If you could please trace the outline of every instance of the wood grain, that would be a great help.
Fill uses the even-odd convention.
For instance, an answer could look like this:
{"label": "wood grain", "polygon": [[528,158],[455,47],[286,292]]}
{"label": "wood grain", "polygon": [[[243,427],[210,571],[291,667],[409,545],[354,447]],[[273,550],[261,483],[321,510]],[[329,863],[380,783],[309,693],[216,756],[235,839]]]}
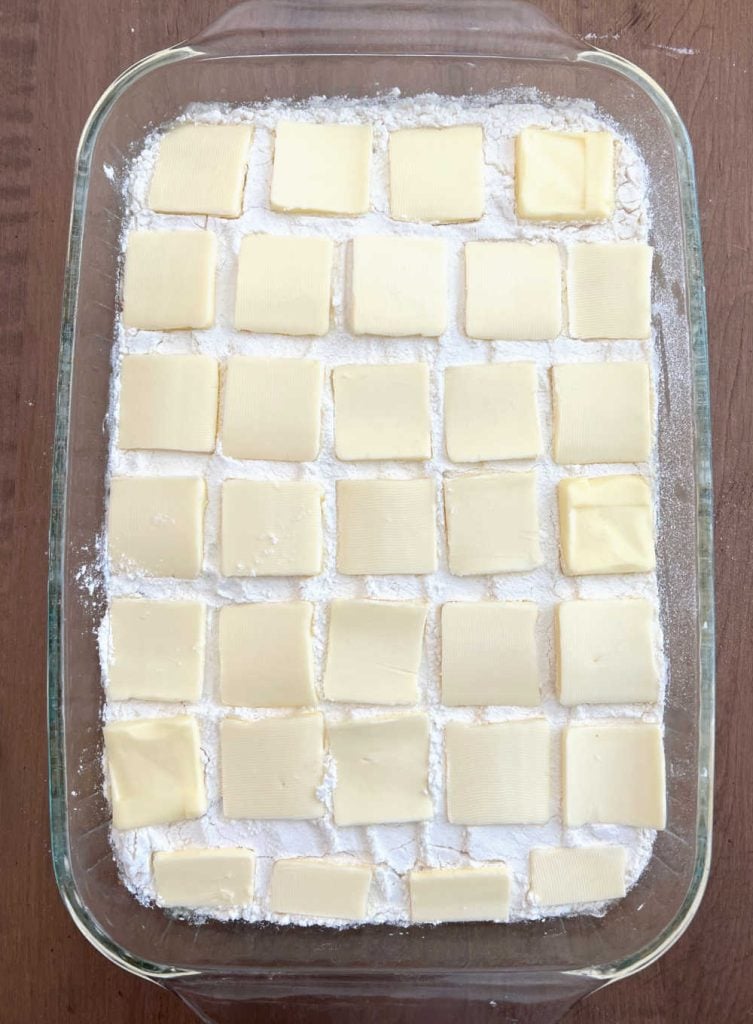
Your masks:
{"label": "wood grain", "polygon": [[[6,1024],[60,1022],[186,1024],[193,1019],[175,998],[110,966],[76,931],[57,894],[49,858],[45,730],[45,608],[47,521],[60,305],[75,146],[88,112],[105,86],[138,57],[193,34],[227,5],[220,0],[0,0],[0,212],[2,220],[0,279],[0,604],[0,648],[3,710],[0,719],[2,838],[0,845],[1,930],[0,1017]],[[568,29],[640,64],[668,90],[688,126],[695,145],[707,274],[714,415],[718,610],[718,735],[715,846],[711,881],[702,908],[685,937],[650,970],[597,994],[570,1014],[570,1024],[703,1024],[714,1021],[736,1024],[753,1018],[753,768],[750,664],[753,660],[753,361],[752,210],[753,8],[744,0],[545,0],[541,5]]]}

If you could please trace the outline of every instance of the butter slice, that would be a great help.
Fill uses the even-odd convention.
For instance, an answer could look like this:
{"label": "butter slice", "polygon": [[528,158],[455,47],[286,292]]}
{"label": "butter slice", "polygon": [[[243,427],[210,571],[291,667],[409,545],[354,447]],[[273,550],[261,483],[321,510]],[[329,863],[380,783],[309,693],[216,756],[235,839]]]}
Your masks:
{"label": "butter slice", "polygon": [[402,363],[387,365],[351,365],[335,367],[332,375],[335,407],[335,448],[338,459],[349,461],[383,459],[427,459],[431,457],[431,416],[429,398],[429,369],[426,363]]}
{"label": "butter slice", "polygon": [[543,451],[537,407],[537,371],[534,363],[496,363],[450,367],[445,370],[445,437],[448,457],[454,462],[476,462],[494,460],[536,458]]}
{"label": "butter slice", "polygon": [[255,857],[252,851],[239,848],[190,848],[178,850],[155,852],[152,859],[153,876],[158,903],[163,906],[191,909],[233,910],[248,905],[253,899]]}
{"label": "butter slice", "polygon": [[563,734],[563,816],[566,827],[577,827],[587,824],[599,823],[663,829],[666,821],[665,768],[661,731],[659,725],[629,719],[567,725]]}
{"label": "butter slice", "polygon": [[518,341],[553,340],[560,334],[562,327],[562,273],[558,245],[549,242],[473,241],[465,244],[466,296],[466,332],[469,337],[486,340],[514,340]]}
{"label": "butter slice", "polygon": [[222,453],[233,458],[295,462],[309,461],[317,458],[320,446],[322,367],[319,361],[302,359],[267,359],[232,356],[227,361],[224,390],[224,407],[222,427]]}
{"label": "butter slice", "polygon": [[313,678],[312,633],[313,604],[307,602],[259,602],[251,604],[225,605],[219,612],[220,691],[223,704],[234,706],[261,707],[285,707],[308,706],[316,702]]}
{"label": "butter slice", "polygon": [[368,895],[373,873],[372,865],[315,858],[290,858],[276,861],[273,867],[270,886],[270,910],[278,914],[318,918],[357,921],[365,919],[366,915]]}
{"label": "butter slice", "polygon": [[552,366],[553,404],[553,455],[556,462],[563,464],[611,463],[634,463],[647,461],[650,455],[652,426],[650,382],[648,364],[636,361],[568,364]]}
{"label": "butter slice", "polygon": [[155,231],[139,230],[129,232],[126,249],[123,288],[123,322],[125,326],[155,331],[170,330],[204,329],[213,326],[215,310],[216,236],[211,232],[203,230],[175,230]]}
{"label": "butter slice", "polygon": [[477,705],[503,705],[534,706],[540,703],[535,627],[538,616],[538,607],[530,602],[508,602],[482,601],[446,603],[442,609],[442,703],[448,706]]}
{"label": "butter slice", "polygon": [[659,696],[659,674],[654,654],[655,612],[650,602],[639,598],[601,600],[575,600],[561,603],[556,610],[557,668],[559,699],[566,706],[590,703],[615,703],[656,702]]}
{"label": "butter slice", "polygon": [[331,603],[326,666],[324,673],[324,695],[329,700],[347,703],[385,704],[410,704],[418,701],[418,672],[420,666],[427,609],[425,604],[409,602],[341,600]]}
{"label": "butter slice", "polygon": [[107,691],[111,700],[196,701],[201,698],[204,670],[206,618],[204,604],[198,601],[166,601],[135,598],[114,598],[110,606],[109,613],[110,634]]}
{"label": "butter slice", "polygon": [[573,337],[583,339],[648,339],[651,335],[651,282],[652,248],[644,243],[576,243],[570,248],[568,258],[568,288],[569,330]]}
{"label": "butter slice", "polygon": [[444,497],[447,528],[448,557],[450,572],[458,576],[528,571],[541,563],[535,472],[468,475],[445,478]]}
{"label": "butter slice", "polygon": [[411,920],[415,923],[430,923],[472,921],[489,921],[506,922],[509,918],[510,880],[508,869],[502,864],[479,867],[414,870],[409,873],[411,908]]}
{"label": "butter slice", "polygon": [[346,575],[426,574],[437,570],[435,490],[434,480],[427,478],[409,480],[371,479],[337,480],[337,570]]}
{"label": "butter slice", "polygon": [[530,893],[538,905],[551,906],[598,901],[619,898],[625,896],[626,849],[620,846],[596,846],[575,848],[533,848],[530,853]]}
{"label": "butter slice", "polygon": [[194,214],[233,218],[240,217],[249,151],[254,129],[248,125],[225,125],[187,124],[173,128],[163,136],[149,193],[149,207],[161,213]]}
{"label": "butter slice", "polygon": [[558,484],[561,556],[563,572],[568,575],[616,574],[652,571],[655,567],[653,512],[650,484],[642,477],[637,475],[618,475],[614,476],[568,478]]}
{"label": "butter slice", "polygon": [[317,819],[323,815],[323,807],[317,795],[323,773],[323,716],[317,712],[248,721],[230,717],[220,722],[221,785],[224,815],[228,818],[287,819]]}
{"label": "butter slice", "polygon": [[342,826],[421,821],[431,818],[433,809],[428,787],[429,725],[427,715],[416,713],[387,718],[369,718],[328,724],[330,751],[336,763],[336,778],[333,802],[335,825]]}
{"label": "butter slice", "polygon": [[320,237],[251,234],[241,240],[236,287],[235,328],[257,333],[299,336],[327,334],[330,324],[331,278],[334,246],[331,239]]}
{"label": "butter slice", "polygon": [[395,337],[410,336],[439,337],[447,326],[447,243],[441,238],[410,237],[389,235],[377,236],[360,235],[352,241],[351,322],[353,333]]}
{"label": "butter slice", "polygon": [[201,355],[149,355],[124,355],[121,368],[118,431],[118,446],[122,449],[149,449],[209,453],[214,451],[216,442],[219,386],[219,369],[216,359]]}
{"label": "butter slice", "polygon": [[599,221],[612,217],[615,202],[614,157],[614,138],[609,132],[563,132],[531,127],[522,130],[516,138],[516,199],[518,216],[528,220],[572,221]]}
{"label": "butter slice", "polygon": [[203,479],[190,477],[134,477],[118,476],[111,479],[108,524],[108,540],[110,561],[113,572],[131,574],[137,572],[156,577],[196,578],[201,571],[203,555],[203,524],[206,499],[206,486]]}
{"label": "butter slice", "polygon": [[445,743],[447,786],[447,816],[450,823],[466,825],[525,824],[545,824],[550,818],[550,728],[546,718],[532,718],[489,724],[470,724],[451,722],[445,727]]}
{"label": "butter slice", "polygon": [[279,122],[275,131],[274,159],[271,189],[271,206],[275,211],[347,216],[365,214],[369,208],[369,178],[372,143],[372,127],[367,125]]}
{"label": "butter slice", "polygon": [[317,483],[302,481],[279,482],[233,479],[224,481],[222,489],[221,536],[221,569],[224,576],[313,576],[321,572],[322,552],[322,487]]}
{"label": "butter slice", "polygon": [[403,221],[420,221],[432,223],[450,223],[479,220],[484,210],[484,170],[483,131],[480,125],[460,125],[446,128],[427,127],[400,129],[389,134],[390,210],[392,218]]}
{"label": "butter slice", "polygon": [[200,748],[200,738],[197,720],[189,715],[172,717],[131,719],[109,722],[103,729],[109,776],[109,786],[114,828],[129,829],[197,818],[206,813],[207,803]]}

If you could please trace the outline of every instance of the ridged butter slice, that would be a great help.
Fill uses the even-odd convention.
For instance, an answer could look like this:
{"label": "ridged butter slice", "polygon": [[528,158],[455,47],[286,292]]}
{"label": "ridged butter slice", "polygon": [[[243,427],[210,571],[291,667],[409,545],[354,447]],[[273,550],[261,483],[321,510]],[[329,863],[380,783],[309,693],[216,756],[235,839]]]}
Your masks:
{"label": "ridged butter slice", "polygon": [[335,446],[337,457],[345,461],[384,459],[419,460],[431,458],[431,423],[429,371],[427,363],[402,363],[389,365],[351,365],[335,367],[332,375],[335,409]]}
{"label": "ridged butter slice", "polygon": [[390,214],[397,220],[436,223],[452,223],[478,220],[484,211],[484,169],[483,130],[480,125],[458,125],[444,128],[423,127],[402,129],[391,132],[389,138]]}
{"label": "ridged butter slice", "polygon": [[568,287],[569,331],[574,338],[615,340],[620,339],[648,339],[651,334],[651,268],[653,251],[651,247],[642,243],[593,243],[575,243],[568,253]]}
{"label": "ridged butter slice", "polygon": [[507,921],[509,916],[510,879],[508,869],[503,865],[481,867],[414,870],[409,874],[409,882],[411,902],[411,918],[414,923],[429,923],[471,921]]}
{"label": "ridged butter slice", "polygon": [[168,230],[160,231],[138,230],[129,232],[126,248],[123,285],[123,322],[126,326],[148,330],[180,330],[209,328],[213,325],[215,312],[216,236],[212,232],[204,230]]}
{"label": "ridged butter slice", "polygon": [[539,905],[549,906],[598,901],[617,898],[625,896],[626,849],[620,846],[600,846],[575,848],[533,848],[530,853],[530,893]]}
{"label": "ridged butter slice", "polygon": [[276,861],[273,867],[270,888],[270,910],[276,914],[357,921],[366,919],[368,895],[373,873],[373,866],[366,864],[314,858],[290,858]]}
{"label": "ridged butter slice", "polygon": [[157,901],[163,906],[196,909],[232,910],[249,904],[253,898],[255,856],[251,850],[237,848],[198,848],[192,849],[154,852],[152,864]]}

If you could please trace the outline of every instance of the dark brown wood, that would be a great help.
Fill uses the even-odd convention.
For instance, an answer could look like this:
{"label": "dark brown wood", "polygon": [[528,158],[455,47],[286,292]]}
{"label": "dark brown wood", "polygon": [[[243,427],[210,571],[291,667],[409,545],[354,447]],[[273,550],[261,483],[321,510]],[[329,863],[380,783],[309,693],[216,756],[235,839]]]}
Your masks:
{"label": "dark brown wood", "polygon": [[[49,855],[46,780],[45,695],[45,599],[48,502],[60,304],[75,146],[85,119],[101,91],[121,70],[141,56],[193,34],[227,5],[221,0],[0,0],[0,209],[3,223],[0,275],[0,662],[2,674],[0,726],[0,893],[0,1018],[7,1024],[43,1024],[73,1020],[94,1024],[186,1024],[193,1019],[175,998],[110,966],[77,932],[56,892]],[[685,937],[654,967],[593,997],[569,1015],[570,1024],[681,1024],[748,1021],[753,1013],[753,775],[751,665],[753,661],[753,263],[751,259],[753,138],[753,9],[746,0],[543,0],[542,4],[563,26],[639,63],[664,86],[679,108],[694,141],[699,180],[708,288],[715,443],[718,615],[718,736],[715,847],[711,880],[702,908]]]}

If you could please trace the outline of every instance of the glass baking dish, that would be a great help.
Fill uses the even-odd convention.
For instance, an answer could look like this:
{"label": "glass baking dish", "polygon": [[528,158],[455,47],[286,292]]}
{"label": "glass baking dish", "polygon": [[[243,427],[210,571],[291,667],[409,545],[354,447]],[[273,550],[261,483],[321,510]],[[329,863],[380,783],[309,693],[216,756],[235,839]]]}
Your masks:
{"label": "glass baking dish", "polygon": [[[49,616],[49,713],[52,852],[60,892],[77,926],[102,953],[127,970],[173,988],[207,1020],[248,1020],[249,1004],[323,1006],[328,1022],[350,1013],[356,1000],[378,1001],[380,1019],[431,1003],[435,1020],[458,1014],[458,1000],[486,1005],[500,1019],[555,1020],[584,993],[646,967],[678,939],[696,912],[708,874],[712,791],[714,666],[707,337],[698,216],[691,148],[684,127],[666,94],[640,70],[618,57],[583,45],[522,0],[420,0],[395,5],[354,0],[262,0],[235,6],[192,42],[154,54],[125,72],[103,95],[85,127],[78,152],[62,324],[50,539]],[[105,426],[114,318],[121,213],[113,181],[150,128],[172,120],[192,101],[248,102],[319,95],[367,96],[396,87],[408,95],[427,91],[455,95],[513,89],[595,101],[635,141],[649,164],[653,210],[652,244],[655,248],[655,336],[659,351],[659,572],[669,677],[665,715],[668,770],[668,830],[659,833],[649,866],[633,890],[603,917],[561,918],[502,926],[484,924],[402,928],[371,926],[344,932],[211,922],[198,926],[139,905],[119,882],[108,842],[109,812],[101,790],[101,690],[95,629],[103,609],[100,590],[81,586],[103,519],[107,440]]]}

